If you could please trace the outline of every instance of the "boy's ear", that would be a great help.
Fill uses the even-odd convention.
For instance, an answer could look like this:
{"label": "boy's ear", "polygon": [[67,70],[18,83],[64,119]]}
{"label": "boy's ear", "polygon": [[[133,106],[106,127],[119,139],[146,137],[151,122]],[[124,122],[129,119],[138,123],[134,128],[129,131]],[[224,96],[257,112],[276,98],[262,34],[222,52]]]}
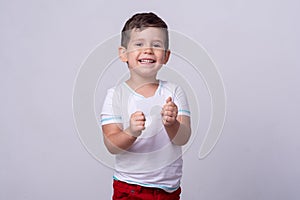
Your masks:
{"label": "boy's ear", "polygon": [[128,61],[126,52],[126,48],[122,46],[118,48],[119,56],[120,60],[123,62],[127,62]]}
{"label": "boy's ear", "polygon": [[168,62],[171,52],[170,50],[166,50],[165,52],[165,56],[164,63],[162,64],[166,64]]}

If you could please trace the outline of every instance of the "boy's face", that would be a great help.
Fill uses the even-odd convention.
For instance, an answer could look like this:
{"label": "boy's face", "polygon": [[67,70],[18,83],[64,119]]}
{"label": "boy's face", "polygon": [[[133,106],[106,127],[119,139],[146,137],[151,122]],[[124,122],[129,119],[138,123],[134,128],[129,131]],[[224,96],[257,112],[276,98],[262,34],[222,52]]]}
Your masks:
{"label": "boy's face", "polygon": [[128,43],[127,48],[123,47],[119,47],[119,52],[120,58],[123,62],[127,62],[130,70],[134,70],[135,72],[145,76],[145,75],[150,76],[156,75],[158,71],[162,66],[164,64],[166,64],[169,58],[170,52],[169,50],[165,50],[165,42],[166,38],[164,30],[160,28],[149,27],[142,30],[132,29],[130,35],[130,39]]}

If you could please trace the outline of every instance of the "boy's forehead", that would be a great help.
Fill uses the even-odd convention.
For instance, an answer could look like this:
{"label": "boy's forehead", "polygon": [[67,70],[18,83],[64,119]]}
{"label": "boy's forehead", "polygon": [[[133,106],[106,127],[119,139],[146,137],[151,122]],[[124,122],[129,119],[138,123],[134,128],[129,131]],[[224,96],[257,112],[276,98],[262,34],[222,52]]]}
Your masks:
{"label": "boy's forehead", "polygon": [[130,31],[130,36],[131,40],[142,39],[150,39],[165,40],[166,38],[165,34],[165,30],[163,28],[151,27],[145,27],[147,28],[139,29],[135,28]]}

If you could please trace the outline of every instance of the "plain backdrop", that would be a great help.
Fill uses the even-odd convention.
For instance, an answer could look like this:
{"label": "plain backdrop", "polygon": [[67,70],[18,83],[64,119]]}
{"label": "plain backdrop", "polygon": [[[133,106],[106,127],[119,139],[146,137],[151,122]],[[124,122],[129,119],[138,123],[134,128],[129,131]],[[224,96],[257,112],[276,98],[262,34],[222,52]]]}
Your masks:
{"label": "plain backdrop", "polygon": [[179,1],[164,0],[142,1],[135,0],[121,1],[114,0],[106,1],[95,0],[79,1],[64,0],[60,1],[16,0],[0,0],[0,182],[0,200],[32,200],[73,199],[103,200],[112,198],[112,170],[99,162],[88,153],[79,139],[73,118],[72,105],[72,94],[75,79],[81,64],[95,46],[114,35],[119,33],[125,21],[136,12],[153,11],[163,18],[171,29],[183,33],[203,45],[216,64],[223,79],[227,97],[227,116],[225,126],[220,139],[213,151],[204,160],[199,160],[197,156],[203,132],[184,155],[184,173],[182,183],[182,200],[208,199],[213,200],[295,200],[300,199],[300,124],[300,78],[300,63],[298,58],[300,50],[299,1],[293,0],[281,1],[277,0]]}

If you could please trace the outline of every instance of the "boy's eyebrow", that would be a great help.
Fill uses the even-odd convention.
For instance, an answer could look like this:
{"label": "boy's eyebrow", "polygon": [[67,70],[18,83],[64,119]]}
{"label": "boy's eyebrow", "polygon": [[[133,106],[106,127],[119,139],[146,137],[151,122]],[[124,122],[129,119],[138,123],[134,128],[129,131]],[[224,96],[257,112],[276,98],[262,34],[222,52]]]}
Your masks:
{"label": "boy's eyebrow", "polygon": [[164,43],[163,40],[157,39],[155,40],[153,40],[153,42],[157,42]]}
{"label": "boy's eyebrow", "polygon": [[[135,38],[137,39],[133,39],[132,42],[140,41],[144,41],[147,39],[139,38]],[[153,39],[155,40],[151,40],[151,42],[157,42],[164,43],[163,40],[157,39]]]}
{"label": "boy's eyebrow", "polygon": [[134,42],[137,41],[142,41],[146,40],[142,38],[139,38],[131,40]]}

